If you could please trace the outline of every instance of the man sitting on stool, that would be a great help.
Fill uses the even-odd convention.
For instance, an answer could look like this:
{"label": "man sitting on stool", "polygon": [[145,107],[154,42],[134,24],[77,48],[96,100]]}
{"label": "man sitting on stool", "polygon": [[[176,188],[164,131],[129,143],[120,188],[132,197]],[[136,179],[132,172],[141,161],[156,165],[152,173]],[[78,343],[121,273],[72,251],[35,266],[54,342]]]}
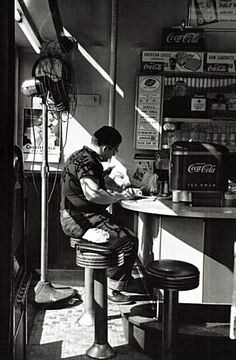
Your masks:
{"label": "man sitting on stool", "polygon": [[138,240],[134,233],[129,229],[121,225],[118,220],[106,210],[108,206],[121,200],[133,198],[133,193],[129,188],[121,192],[107,190],[105,184],[103,167],[101,163],[109,160],[118,152],[118,148],[123,138],[115,128],[108,126],[103,126],[94,133],[89,146],[85,146],[80,150],[74,152],[67,160],[62,173],[61,180],[61,223],[63,231],[67,236],[75,238],[81,238],[90,229],[96,228],[102,236],[104,240],[103,244],[109,248],[114,249],[124,245],[124,247],[129,249],[122,266],[109,268],[107,272],[108,278],[108,299],[113,302],[120,304],[126,304],[131,302],[130,297],[122,293],[131,277],[132,269],[137,256]]}

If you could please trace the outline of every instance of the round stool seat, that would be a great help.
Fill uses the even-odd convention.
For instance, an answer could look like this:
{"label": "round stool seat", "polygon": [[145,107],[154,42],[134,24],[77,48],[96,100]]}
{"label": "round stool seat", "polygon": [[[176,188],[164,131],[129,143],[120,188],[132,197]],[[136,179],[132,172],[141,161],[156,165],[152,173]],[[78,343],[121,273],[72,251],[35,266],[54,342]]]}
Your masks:
{"label": "round stool seat", "polygon": [[163,259],[149,263],[146,269],[146,273],[147,279],[153,286],[161,289],[184,290],[189,290],[198,287],[199,283],[199,271],[197,267],[189,263],[181,261],[175,260]]}
{"label": "round stool seat", "polygon": [[109,267],[119,266],[123,265],[124,261],[124,252],[122,248],[116,249],[109,249],[103,245],[99,245],[95,243],[90,242],[86,240],[79,240],[76,245],[76,264],[81,267],[97,269],[105,269]]}

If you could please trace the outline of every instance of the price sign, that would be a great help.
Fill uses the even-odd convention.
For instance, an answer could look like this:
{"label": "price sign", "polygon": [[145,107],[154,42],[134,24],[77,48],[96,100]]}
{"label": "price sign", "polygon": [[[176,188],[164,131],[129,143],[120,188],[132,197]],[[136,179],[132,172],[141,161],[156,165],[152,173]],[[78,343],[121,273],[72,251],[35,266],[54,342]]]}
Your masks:
{"label": "price sign", "polygon": [[135,143],[136,149],[145,149],[156,150],[160,149],[161,134],[162,126],[162,111],[163,79],[161,75],[149,75],[151,76],[140,75],[138,78],[137,90],[136,113]]}

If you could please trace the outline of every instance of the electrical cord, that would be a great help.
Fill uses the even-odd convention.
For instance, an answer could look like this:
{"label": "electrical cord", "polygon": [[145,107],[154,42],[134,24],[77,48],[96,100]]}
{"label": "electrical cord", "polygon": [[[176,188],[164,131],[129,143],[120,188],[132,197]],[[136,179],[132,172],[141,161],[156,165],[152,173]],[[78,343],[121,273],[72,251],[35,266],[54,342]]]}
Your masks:
{"label": "electrical cord", "polygon": [[34,112],[33,105],[33,98],[31,97],[30,120],[30,124],[32,129],[33,137],[33,157],[31,170],[31,174],[34,187],[35,190],[37,195],[39,196],[40,195],[37,186],[35,178],[34,169],[36,153],[36,141],[35,130],[33,120],[33,110]]}

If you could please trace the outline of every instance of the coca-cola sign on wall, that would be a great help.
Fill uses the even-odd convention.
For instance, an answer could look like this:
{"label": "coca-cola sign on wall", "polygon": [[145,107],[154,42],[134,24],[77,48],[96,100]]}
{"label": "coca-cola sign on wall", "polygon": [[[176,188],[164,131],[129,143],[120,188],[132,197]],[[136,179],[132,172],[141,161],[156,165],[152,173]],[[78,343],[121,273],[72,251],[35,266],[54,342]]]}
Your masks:
{"label": "coca-cola sign on wall", "polygon": [[164,63],[162,62],[142,62],[141,66],[141,70],[142,72],[153,73],[157,73],[161,71],[163,71],[164,65]]}
{"label": "coca-cola sign on wall", "polygon": [[208,72],[218,73],[221,72],[228,72],[228,64],[206,64],[205,69]]}
{"label": "coca-cola sign on wall", "polygon": [[209,52],[205,53],[204,67],[204,71],[214,73],[220,73],[218,72],[225,73],[234,73],[235,75],[236,67],[236,54],[234,53],[222,53]]}
{"label": "coca-cola sign on wall", "polygon": [[166,48],[166,49],[177,50],[203,50],[204,44],[203,31],[198,29],[181,29],[167,28],[162,30],[162,46]]}

